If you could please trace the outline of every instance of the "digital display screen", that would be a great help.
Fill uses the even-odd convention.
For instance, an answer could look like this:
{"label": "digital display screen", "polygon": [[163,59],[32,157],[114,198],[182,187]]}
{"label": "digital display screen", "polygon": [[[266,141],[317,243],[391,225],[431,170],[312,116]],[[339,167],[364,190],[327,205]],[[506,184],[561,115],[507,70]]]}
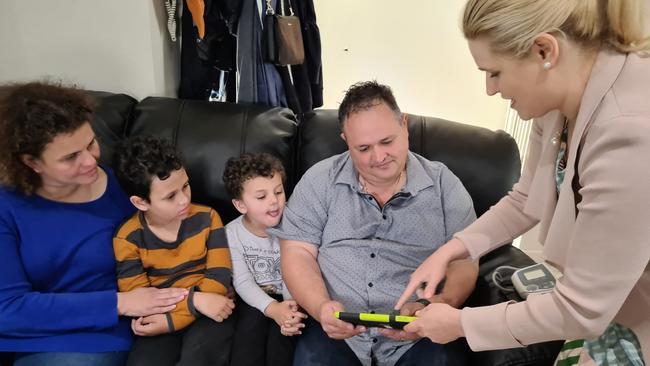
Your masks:
{"label": "digital display screen", "polygon": [[528,272],[524,272],[524,277],[528,280],[532,280],[544,277],[545,275],[544,271],[540,269],[539,269]]}

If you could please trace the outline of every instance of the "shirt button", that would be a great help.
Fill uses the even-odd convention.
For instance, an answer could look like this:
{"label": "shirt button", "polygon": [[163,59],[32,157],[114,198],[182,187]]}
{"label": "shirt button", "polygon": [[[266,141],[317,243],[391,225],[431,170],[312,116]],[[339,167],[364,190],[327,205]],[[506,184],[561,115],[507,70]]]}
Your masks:
{"label": "shirt button", "polygon": [[373,283],[371,282],[369,283],[368,284],[369,287],[373,287]]}
{"label": "shirt button", "polygon": [[377,256],[373,253],[371,253],[370,256],[371,258],[375,258]]}
{"label": "shirt button", "polygon": [[387,219],[387,216],[386,215],[382,215],[383,219]]}
{"label": "shirt button", "polygon": [[373,197],[371,196],[366,197],[368,198],[368,200],[372,201],[373,199]]}
{"label": "shirt button", "polygon": [[373,340],[373,343],[377,343],[378,341],[378,339],[377,338],[373,338],[372,342]]}

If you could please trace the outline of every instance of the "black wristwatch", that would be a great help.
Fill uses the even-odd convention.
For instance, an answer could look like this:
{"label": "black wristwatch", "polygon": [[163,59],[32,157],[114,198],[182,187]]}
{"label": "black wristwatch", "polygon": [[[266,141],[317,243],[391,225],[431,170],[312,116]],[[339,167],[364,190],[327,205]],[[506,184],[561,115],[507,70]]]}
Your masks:
{"label": "black wristwatch", "polygon": [[425,306],[423,307],[425,307],[432,303],[429,300],[422,298],[415,300],[415,302],[419,303]]}

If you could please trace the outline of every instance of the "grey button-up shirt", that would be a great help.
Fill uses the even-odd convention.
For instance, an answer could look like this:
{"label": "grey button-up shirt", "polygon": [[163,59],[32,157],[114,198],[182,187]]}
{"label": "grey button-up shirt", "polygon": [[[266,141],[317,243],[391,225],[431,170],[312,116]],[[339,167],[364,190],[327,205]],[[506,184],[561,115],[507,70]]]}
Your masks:
{"label": "grey button-up shirt", "polygon": [[[280,238],[310,243],[318,247],[318,262],[327,288],[331,298],[342,303],[347,311],[360,312],[390,313],[409,280],[410,274],[433,252],[476,218],[471,198],[458,178],[442,163],[430,161],[412,152],[408,154],[406,186],[381,208],[372,196],[361,191],[357,172],[349,155],[345,152],[319,162],[306,172],[296,187],[285,209],[282,221],[278,228],[268,231]],[[379,365],[393,365],[414,343],[407,341],[399,342],[383,337],[373,328],[369,332],[345,340],[363,364],[370,366],[373,359]]]}

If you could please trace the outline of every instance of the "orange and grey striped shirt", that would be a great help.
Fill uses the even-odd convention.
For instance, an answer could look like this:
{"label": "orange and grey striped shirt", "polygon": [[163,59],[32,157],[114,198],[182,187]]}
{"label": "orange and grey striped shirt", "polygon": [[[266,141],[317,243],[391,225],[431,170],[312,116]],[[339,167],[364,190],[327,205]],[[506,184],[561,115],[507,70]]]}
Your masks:
{"label": "orange and grey striped shirt", "polygon": [[117,263],[117,275],[119,291],[128,291],[141,287],[150,287],[165,288],[169,287],[186,288],[192,290],[187,298],[178,304],[174,310],[166,314],[170,332],[177,331],[191,324],[198,315],[193,305],[194,290],[225,295],[231,290],[232,265],[225,230],[218,214],[209,207],[191,204],[188,217],[182,221],[176,242],[167,242],[160,240],[149,228],[141,211],[136,213],[119,228],[113,240],[113,245]]}

